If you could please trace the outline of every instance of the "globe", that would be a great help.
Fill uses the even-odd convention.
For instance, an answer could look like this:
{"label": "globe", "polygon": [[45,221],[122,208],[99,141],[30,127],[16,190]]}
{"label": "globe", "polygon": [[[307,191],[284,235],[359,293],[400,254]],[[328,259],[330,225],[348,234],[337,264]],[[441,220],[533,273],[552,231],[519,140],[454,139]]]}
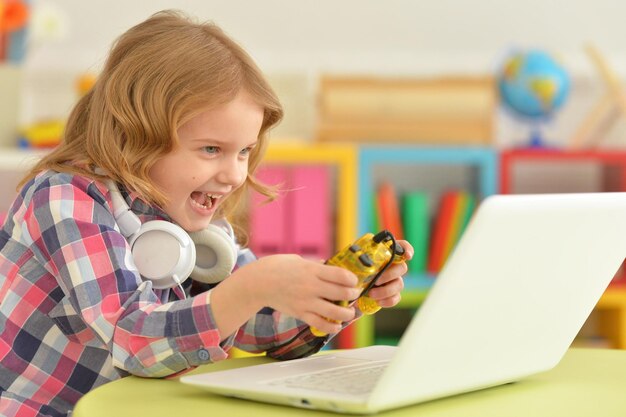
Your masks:
{"label": "globe", "polygon": [[570,79],[564,68],[546,52],[539,50],[532,50],[525,52],[518,52],[509,57],[505,62],[498,76],[498,87],[502,101],[506,107],[519,116],[533,120],[545,120],[564,104],[569,93],[570,87]]}

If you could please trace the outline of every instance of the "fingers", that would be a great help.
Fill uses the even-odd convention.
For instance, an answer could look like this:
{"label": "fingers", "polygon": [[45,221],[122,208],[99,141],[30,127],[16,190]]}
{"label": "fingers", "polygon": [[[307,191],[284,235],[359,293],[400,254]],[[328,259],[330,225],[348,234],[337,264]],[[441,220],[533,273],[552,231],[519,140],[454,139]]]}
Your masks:
{"label": "fingers", "polygon": [[358,284],[358,279],[354,273],[346,269],[337,266],[329,265],[319,265],[321,269],[317,274],[318,277],[324,281],[347,287],[356,287]]}
{"label": "fingers", "polygon": [[343,322],[347,322],[355,318],[355,309],[352,307],[343,307],[325,300],[311,307],[311,311],[307,311],[302,318],[308,324],[313,327],[326,333],[335,333],[341,330]]}
{"label": "fingers", "polygon": [[383,285],[375,286],[370,289],[367,295],[376,300],[383,299],[389,297],[402,291],[404,287],[404,283],[403,278],[399,277]]}
{"label": "fingers", "polygon": [[361,289],[357,287],[359,281],[353,273],[342,268],[320,264],[312,265],[307,265],[313,268],[312,273],[316,279],[312,279],[308,273],[303,282],[306,286],[301,288],[301,293],[298,301],[294,303],[292,298],[290,308],[296,316],[311,326],[324,333],[338,333],[341,329],[341,323],[355,319],[355,308],[338,305],[336,302],[353,300],[359,297],[361,293]]}
{"label": "fingers", "polygon": [[319,265],[320,267],[316,275],[319,280],[316,287],[316,294],[318,298],[311,301],[306,307],[307,311],[302,318],[305,322],[319,331],[326,333],[338,333],[342,328],[341,323],[354,319],[355,315],[355,311],[353,307],[345,307],[332,302],[335,301],[348,301],[353,300],[359,297],[362,291],[357,287],[358,283],[357,277],[351,272],[343,268],[329,265]]}
{"label": "fingers", "polygon": [[308,312],[300,319],[308,324],[311,328],[315,330],[314,335],[321,335],[337,333],[342,330],[342,324],[340,323],[330,321],[327,319],[313,313]]}
{"label": "fingers", "polygon": [[369,291],[367,295],[376,301],[382,307],[389,307],[395,305],[400,301],[401,293],[404,288],[404,280],[400,277],[396,277],[396,278],[382,285],[375,286]]}
{"label": "fingers", "polygon": [[316,295],[321,299],[333,301],[348,301],[353,300],[359,297],[361,293],[361,290],[355,286],[343,286],[321,280],[320,281],[315,289]]}
{"label": "fingers", "polygon": [[396,306],[401,300],[401,294],[398,293],[390,297],[382,299],[376,301],[379,306],[383,308],[388,308]]}
{"label": "fingers", "polygon": [[404,262],[403,263],[395,264],[390,265],[384,273],[380,276],[376,282],[376,286],[382,285],[406,274],[408,270],[408,265]]}
{"label": "fingers", "polygon": [[355,311],[353,307],[349,307],[341,306],[329,301],[325,300],[319,300],[318,302],[314,302],[309,311],[319,316],[331,321],[346,322],[352,320],[355,316]]}
{"label": "fingers", "polygon": [[404,258],[406,261],[411,260],[414,254],[414,249],[412,246],[408,241],[404,240],[398,240],[396,243],[400,244],[404,249],[405,251]]}

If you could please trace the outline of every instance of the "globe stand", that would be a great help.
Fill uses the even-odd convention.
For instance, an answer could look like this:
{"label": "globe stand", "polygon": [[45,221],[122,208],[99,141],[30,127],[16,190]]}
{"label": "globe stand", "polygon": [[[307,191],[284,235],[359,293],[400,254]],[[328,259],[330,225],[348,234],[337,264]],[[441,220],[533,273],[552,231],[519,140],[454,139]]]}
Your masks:
{"label": "globe stand", "polygon": [[544,148],[545,146],[545,142],[542,134],[540,128],[536,127],[535,127],[531,129],[528,147],[533,148]]}

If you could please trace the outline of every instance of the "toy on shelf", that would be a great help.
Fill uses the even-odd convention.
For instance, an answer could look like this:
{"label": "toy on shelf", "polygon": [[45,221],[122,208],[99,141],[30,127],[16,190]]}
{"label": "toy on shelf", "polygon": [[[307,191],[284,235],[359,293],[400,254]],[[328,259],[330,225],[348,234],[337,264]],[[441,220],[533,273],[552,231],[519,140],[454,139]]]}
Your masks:
{"label": "toy on shelf", "polygon": [[[20,137],[17,144],[22,148],[50,148],[54,147],[60,143],[65,125],[65,121],[61,119],[51,119],[47,120],[41,120],[25,126],[20,131]],[[91,73],[85,73],[77,77],[75,85],[76,96],[79,98],[84,95],[92,88],[96,81],[96,76]]]}
{"label": "toy on shelf", "polygon": [[25,33],[30,13],[29,7],[26,2],[18,0],[0,0],[0,62],[7,61],[16,62],[20,62],[24,55]]}
{"label": "toy on shelf", "polygon": [[498,76],[498,86],[502,102],[513,116],[530,125],[531,129],[529,145],[533,147],[544,146],[544,142],[540,130],[540,126],[552,118],[555,113],[566,101],[570,88],[569,76],[562,65],[546,52],[539,50],[517,51],[506,60]]}
{"label": "toy on shelf", "polygon": [[79,97],[81,97],[87,93],[91,89],[95,83],[97,79],[96,75],[92,73],[86,73],[79,76],[76,81],[76,90]]}
{"label": "toy on shelf", "polygon": [[62,120],[49,120],[35,123],[28,125],[21,129],[18,145],[23,148],[51,148],[55,146],[60,142],[65,124]]}
{"label": "toy on shelf", "polygon": [[570,147],[574,148],[591,147],[596,146],[614,124],[621,118],[626,118],[626,95],[615,72],[610,67],[605,59],[599,51],[594,46],[587,46],[586,51],[601,77],[608,90],[593,107],[575,131],[570,141]]}

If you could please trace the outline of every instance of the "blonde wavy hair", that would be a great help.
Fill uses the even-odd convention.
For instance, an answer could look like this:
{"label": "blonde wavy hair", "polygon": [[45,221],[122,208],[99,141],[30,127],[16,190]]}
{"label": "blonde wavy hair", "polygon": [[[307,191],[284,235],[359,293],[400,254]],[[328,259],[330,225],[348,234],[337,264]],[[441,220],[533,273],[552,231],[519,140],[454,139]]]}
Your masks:
{"label": "blonde wavy hair", "polygon": [[250,56],[215,24],[196,22],[180,12],[168,10],[156,13],[120,36],[113,45],[108,58],[92,89],[80,99],[70,114],[61,143],[50,153],[40,160],[21,182],[20,187],[40,172],[48,169],[82,175],[96,179],[105,178],[94,172],[96,167],[103,169],[109,177],[135,192],[148,203],[163,206],[168,198],[151,183],[148,173],[156,161],[173,150],[178,144],[177,129],[184,123],[202,111],[228,103],[243,89],[264,109],[264,117],[257,144],[250,156],[246,182],[224,202],[216,216],[227,217],[239,227],[235,209],[250,187],[272,200],[274,194],[273,189],[262,184],[255,179],[254,174],[267,147],[266,132],[282,119],[283,111],[278,98]]}

